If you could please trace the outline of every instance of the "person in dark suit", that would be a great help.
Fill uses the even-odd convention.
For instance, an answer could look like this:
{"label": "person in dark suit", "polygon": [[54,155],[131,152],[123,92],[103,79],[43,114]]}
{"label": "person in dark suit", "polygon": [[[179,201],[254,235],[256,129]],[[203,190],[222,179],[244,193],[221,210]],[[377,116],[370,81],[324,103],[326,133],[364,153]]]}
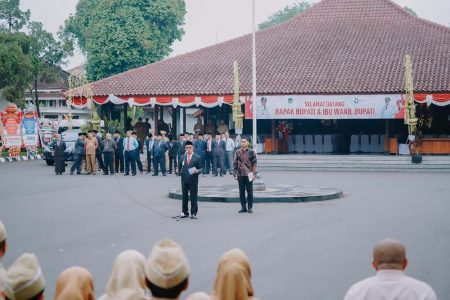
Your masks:
{"label": "person in dark suit", "polygon": [[[136,151],[135,155],[136,159],[136,164],[138,169],[141,175],[142,173],[143,175],[143,166],[142,162],[140,158],[140,149],[139,147]],[[132,135],[137,141],[138,139],[137,135],[135,131],[134,132],[133,130]],[[139,144],[139,141],[138,142]],[[143,148],[143,145],[142,146]]]}
{"label": "person in dark suit", "polygon": [[57,134],[52,146],[53,146],[54,157],[55,171],[56,175],[61,175],[65,172],[65,168],[64,153],[66,146],[65,142],[61,140],[61,135]]}
{"label": "person in dark suit", "polygon": [[105,170],[104,175],[109,175],[107,174],[113,175],[114,173],[113,165],[114,159],[114,153],[117,148],[117,146],[110,133],[107,133],[106,136],[105,140],[103,142],[103,154],[104,158]]}
{"label": "person in dark suit", "polygon": [[205,140],[203,138],[203,134],[201,133],[198,134],[198,139],[195,141],[194,146],[194,152],[198,155],[199,155],[201,160],[202,170],[205,166],[206,154],[207,144]]}
{"label": "person in dark suit", "polygon": [[212,145],[213,163],[213,176],[217,176],[218,174],[218,169],[220,169],[220,176],[224,176],[225,172],[226,174],[225,167],[225,155],[226,145],[225,141],[221,139],[221,137],[218,133],[215,137],[215,140]]}
{"label": "person in dark suit", "polygon": [[155,140],[152,134],[150,132],[148,135],[148,140],[147,138],[145,142],[146,150],[147,167],[146,174],[152,173],[151,172],[151,167],[153,160],[153,146],[155,142]]}
{"label": "person in dark suit", "polygon": [[124,173],[124,158],[123,137],[120,136],[120,132],[116,130],[114,134],[114,140],[117,146],[117,148],[114,153],[115,167],[115,173],[118,173],[120,169],[120,173]]}
{"label": "person in dark suit", "polygon": [[202,169],[201,160],[200,156],[193,152],[193,143],[190,141],[186,141],[185,148],[186,152],[181,158],[181,165],[180,169],[183,200],[182,201],[182,211],[180,215],[181,218],[185,218],[189,217],[188,203],[190,198],[191,204],[191,218],[196,220],[198,209],[197,201],[198,187],[198,175],[202,173]]}
{"label": "person in dark suit", "polygon": [[137,141],[132,135],[132,131],[128,130],[130,131],[127,131],[127,135],[123,142],[124,152],[125,168],[125,172],[124,176],[129,176],[130,166],[131,165],[132,176],[136,176],[136,157],[135,153],[139,146]]}
{"label": "person in dark suit", "polygon": [[103,153],[103,144],[102,140],[101,135],[98,135],[98,131],[96,130],[94,130],[92,131],[97,140],[98,148],[97,146],[96,153],[96,159],[98,162],[99,166],[104,173],[105,171],[105,167],[104,165],[102,153]]}
{"label": "person in dark suit", "polygon": [[151,176],[158,176],[159,171],[159,167],[161,168],[161,172],[165,177],[166,175],[166,166],[165,153],[168,149],[167,143],[166,142],[162,140],[162,135],[159,134],[153,146],[153,153],[154,159],[153,157],[154,174]]}
{"label": "person in dark suit", "polygon": [[206,136],[206,148],[205,165],[204,170],[205,168],[205,173],[203,174],[209,174],[211,168],[212,169],[214,174],[214,164],[212,152],[212,149],[214,142],[210,133],[209,132]]}
{"label": "person in dark suit", "polygon": [[77,170],[77,174],[81,174],[81,166],[83,158],[85,154],[84,145],[84,140],[85,134],[80,132],[78,135],[78,138],[75,144],[73,153],[74,157],[74,161],[70,170],[70,175],[73,175],[74,171]]}
{"label": "person in dark suit", "polygon": [[175,173],[178,168],[178,163],[177,163],[180,144],[176,139],[176,137],[171,137],[171,139],[169,143],[168,142],[169,154],[168,152],[169,160],[169,174],[172,174],[172,169]]}
{"label": "person in dark suit", "polygon": [[[177,162],[178,167],[181,167],[181,158],[185,153],[185,143],[187,140],[184,134],[180,134],[179,136],[179,140],[178,157],[178,164]],[[179,174],[179,170],[177,169],[176,169],[175,173]]]}

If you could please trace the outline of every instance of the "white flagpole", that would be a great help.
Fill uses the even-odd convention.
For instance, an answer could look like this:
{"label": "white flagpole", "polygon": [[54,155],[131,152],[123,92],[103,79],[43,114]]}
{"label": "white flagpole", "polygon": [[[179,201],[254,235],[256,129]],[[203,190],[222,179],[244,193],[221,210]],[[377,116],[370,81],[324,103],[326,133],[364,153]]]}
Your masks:
{"label": "white flagpole", "polygon": [[257,103],[256,94],[256,41],[255,34],[256,28],[255,5],[255,0],[252,0],[252,9],[253,15],[252,20],[253,24],[252,25],[253,29],[252,34],[252,68],[253,90],[252,96],[253,102],[252,109],[253,119],[253,139],[252,137],[254,151],[257,152],[257,120],[256,101]]}

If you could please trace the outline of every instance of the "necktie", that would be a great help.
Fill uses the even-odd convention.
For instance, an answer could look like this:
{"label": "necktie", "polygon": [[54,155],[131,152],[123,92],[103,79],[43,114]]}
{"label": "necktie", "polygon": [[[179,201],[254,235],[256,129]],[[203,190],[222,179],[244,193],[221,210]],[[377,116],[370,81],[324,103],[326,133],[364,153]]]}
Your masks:
{"label": "necktie", "polygon": [[130,151],[130,138],[127,138],[127,151]]}
{"label": "necktie", "polygon": [[211,151],[211,140],[208,140],[208,151]]}
{"label": "necktie", "polygon": [[188,155],[187,158],[187,164],[189,167],[190,161],[190,155]]}

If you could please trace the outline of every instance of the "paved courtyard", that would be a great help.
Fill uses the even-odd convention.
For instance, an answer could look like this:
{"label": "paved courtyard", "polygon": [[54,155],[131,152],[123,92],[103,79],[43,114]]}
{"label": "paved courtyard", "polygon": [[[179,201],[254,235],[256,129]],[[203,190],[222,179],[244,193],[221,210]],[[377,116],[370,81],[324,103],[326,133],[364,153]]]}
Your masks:
{"label": "paved courtyard", "polygon": [[[127,249],[137,249],[147,256],[153,244],[162,238],[169,237],[182,244],[190,263],[192,274],[188,293],[201,290],[211,292],[218,260],[225,251],[234,247],[241,247],[250,257],[254,290],[258,299],[341,299],[350,285],[356,281],[373,274],[371,267],[371,251],[374,244],[385,237],[397,238],[405,243],[410,263],[407,273],[432,285],[440,299],[447,299],[450,294],[450,174],[302,172],[268,172],[262,175],[266,184],[321,185],[343,189],[344,197],[337,200],[308,203],[278,204],[255,204],[255,214],[238,215],[239,205],[223,203],[199,203],[199,220],[182,220],[178,222],[169,217],[180,213],[181,201],[167,198],[168,189],[179,186],[179,176],[153,177],[148,175],[128,176],[55,176],[51,167],[47,167],[43,161],[0,164],[0,217],[7,227],[10,247],[3,262],[8,267],[24,250],[37,253],[47,281],[47,298],[52,299],[57,275],[66,268],[75,265],[86,267],[94,274],[96,295],[100,296],[104,291],[116,255]],[[230,175],[224,178],[200,178],[200,185],[234,184]]]}

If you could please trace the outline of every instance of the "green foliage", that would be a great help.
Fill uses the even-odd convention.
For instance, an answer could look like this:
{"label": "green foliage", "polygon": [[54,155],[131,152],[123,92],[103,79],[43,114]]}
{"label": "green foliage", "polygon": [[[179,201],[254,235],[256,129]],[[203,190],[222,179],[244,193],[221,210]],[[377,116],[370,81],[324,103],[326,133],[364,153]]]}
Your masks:
{"label": "green foliage", "polygon": [[184,23],[185,9],[185,0],[162,0],[158,1],[150,0],[80,0],[77,6],[76,14],[65,21],[64,35],[68,38],[75,39],[81,50],[87,54],[87,72],[89,80],[97,80],[163,59],[170,53],[173,42],[180,39],[184,33],[181,27]]}
{"label": "green foliage", "polygon": [[73,44],[69,41],[65,41],[55,40],[52,34],[43,29],[43,24],[39,22],[31,22],[28,24],[29,34],[31,41],[31,52],[34,80],[41,82],[47,82],[56,79],[59,75],[59,67],[65,64],[67,57],[73,54]]}
{"label": "green foliage", "polygon": [[[30,17],[30,10],[24,12],[20,10],[20,0],[0,0],[0,89],[4,87],[3,94],[8,101],[15,102],[20,105],[24,103],[24,93],[32,81],[36,83],[46,81],[59,75],[57,67],[59,68],[67,57],[73,53],[73,44],[66,39],[60,40],[55,40],[52,34],[45,31],[41,22],[28,22]],[[27,25],[27,34],[18,31],[23,29]]]}
{"label": "green foliage", "polygon": [[29,34],[32,39],[31,47],[34,58],[38,60],[43,63],[53,66],[58,66],[62,64],[65,64],[65,60],[68,56],[73,54],[73,45],[69,42],[56,41],[52,34],[44,30],[42,22],[30,22],[28,26]]}
{"label": "green foliage", "polygon": [[32,79],[32,75],[31,71],[32,67],[31,50],[31,39],[22,33],[14,33],[0,32],[0,89],[4,88],[3,95],[8,100],[17,103],[20,107],[24,102],[24,92]]}
{"label": "green foliage", "polygon": [[117,130],[121,132],[125,131],[124,130],[124,125],[122,120],[111,120],[107,122],[107,132],[112,133],[113,133]]}
{"label": "green foliage", "polygon": [[278,11],[272,14],[267,20],[262,23],[258,25],[259,30],[260,30],[272,27],[276,25],[284,22],[292,18],[305,11],[312,6],[311,5],[310,3],[306,1],[301,1],[296,3],[295,3],[290,6],[289,5]]}
{"label": "green foliage", "polygon": [[0,29],[6,30],[10,32],[17,32],[25,26],[29,20],[30,16],[30,10],[22,11],[20,8],[20,0],[0,0]]}
{"label": "green foliage", "polygon": [[412,9],[406,6],[404,6],[403,9],[408,13],[413,16],[418,17],[417,13]]}

